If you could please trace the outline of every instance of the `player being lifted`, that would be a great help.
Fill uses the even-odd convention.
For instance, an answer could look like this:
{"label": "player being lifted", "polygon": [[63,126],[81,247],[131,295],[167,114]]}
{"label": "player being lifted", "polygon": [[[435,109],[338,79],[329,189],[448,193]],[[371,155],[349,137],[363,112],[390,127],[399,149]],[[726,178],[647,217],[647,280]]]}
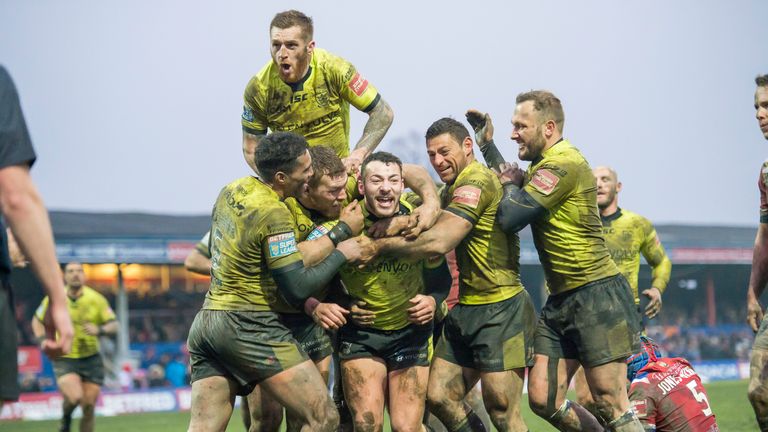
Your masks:
{"label": "player being lifted", "polygon": [[625,385],[626,367],[625,360],[639,345],[640,318],[635,308],[631,288],[611,259],[605,244],[597,204],[595,180],[587,162],[578,150],[563,138],[564,113],[559,98],[547,91],[531,91],[517,96],[511,138],[518,143],[518,158],[531,162],[525,174],[514,164],[506,163],[493,142],[493,128],[490,117],[472,109],[466,114],[475,131],[478,143],[488,164],[501,169],[499,176],[504,186],[504,195],[499,205],[498,220],[505,233],[515,233],[530,223],[550,295],[540,315],[535,342],[535,360],[528,377],[529,402],[532,410],[561,431],[603,431],[603,426],[583,407],[566,399],[567,384],[579,366],[583,366],[601,423],[610,431],[643,431],[642,426],[630,408]]}
{"label": "player being lifted", "polygon": [[[242,117],[243,137],[245,141],[258,142],[267,131],[292,131],[304,136],[310,146],[325,145],[332,147],[344,162],[349,172],[355,171],[363,159],[378,146],[393,121],[394,115],[392,110],[373,85],[357,71],[351,63],[320,48],[315,47],[312,19],[299,11],[290,10],[276,14],[270,25],[270,49],[272,61],[267,64],[249,81],[244,94],[244,107]],[[349,104],[369,116],[362,135],[351,154],[349,148]]]}
{"label": "player being lifted", "polygon": [[502,191],[500,182],[493,172],[476,160],[473,151],[473,141],[464,125],[452,118],[443,118],[433,123],[426,132],[426,145],[431,164],[446,185],[441,192],[443,211],[434,226],[410,242],[401,238],[376,239],[376,245],[379,253],[411,258],[423,258],[446,253],[455,248],[460,277],[459,300],[445,320],[443,336],[438,343],[430,373],[427,399],[430,410],[451,431],[485,431],[481,420],[464,401],[464,397],[477,381],[481,381],[484,403],[493,424],[498,430],[527,431],[519,407],[525,369],[531,361],[535,319],[534,307],[519,278],[519,239],[516,233],[505,234],[496,221],[496,214]]}

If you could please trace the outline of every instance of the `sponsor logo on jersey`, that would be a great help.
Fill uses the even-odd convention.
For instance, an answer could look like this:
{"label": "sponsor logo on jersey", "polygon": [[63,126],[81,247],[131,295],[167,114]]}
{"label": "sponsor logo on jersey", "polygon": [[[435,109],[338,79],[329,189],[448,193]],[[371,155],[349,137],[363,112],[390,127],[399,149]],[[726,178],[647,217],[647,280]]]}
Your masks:
{"label": "sponsor logo on jersey", "polygon": [[243,107],[242,119],[248,122],[253,122],[254,118],[252,110],[246,106]]}
{"label": "sponsor logo on jersey", "polygon": [[554,189],[558,183],[560,179],[558,176],[551,171],[547,169],[538,169],[533,175],[530,182],[531,185],[540,192],[545,195],[549,195]]}
{"label": "sponsor logo on jersey", "polygon": [[290,232],[272,236],[268,238],[268,246],[271,259],[286,256],[291,254],[297,252],[297,246],[294,232]]}
{"label": "sponsor logo on jersey", "polygon": [[472,208],[476,208],[479,203],[480,198],[481,194],[481,190],[478,186],[466,185],[458,188],[454,191],[451,202],[454,203],[466,205]]}
{"label": "sponsor logo on jersey", "polygon": [[355,73],[352,79],[348,85],[351,90],[359,97],[364,93],[368,86],[368,81],[364,78],[358,73]]}
{"label": "sponsor logo on jersey", "polygon": [[327,227],[323,225],[319,225],[314,228],[312,232],[307,236],[307,240],[314,240],[321,237],[329,232],[329,230]]}
{"label": "sponsor logo on jersey", "polygon": [[647,408],[646,399],[640,400],[630,400],[631,408],[638,417],[642,418],[647,415]]}

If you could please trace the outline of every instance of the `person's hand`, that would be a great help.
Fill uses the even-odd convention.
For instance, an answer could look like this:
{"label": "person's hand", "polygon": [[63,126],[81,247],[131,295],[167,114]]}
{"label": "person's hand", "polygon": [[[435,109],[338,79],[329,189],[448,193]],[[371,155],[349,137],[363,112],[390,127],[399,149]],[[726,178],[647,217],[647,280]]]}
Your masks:
{"label": "person's hand", "polygon": [[45,329],[45,337],[40,347],[45,354],[50,358],[54,359],[69,353],[71,350],[74,332],[69,313],[66,304],[60,304],[52,302],[47,309],[43,320],[43,324]]}
{"label": "person's hand", "polygon": [[354,175],[358,172],[362,162],[368,154],[367,149],[362,148],[360,149],[356,149],[350,152],[349,156],[343,159],[342,160],[348,175]]}
{"label": "person's hand", "polygon": [[522,187],[524,180],[525,175],[523,170],[518,167],[517,163],[513,162],[506,162],[498,166],[500,167],[497,175],[499,179],[502,184],[512,183],[518,187]]}
{"label": "person's hand", "polygon": [[354,237],[362,232],[364,225],[364,217],[362,211],[362,209],[357,200],[354,200],[343,208],[340,213],[339,220],[346,223],[352,231]]}
{"label": "person's hand", "polygon": [[369,238],[369,237],[361,235],[344,241],[337,245],[337,249],[344,254],[349,264],[356,264],[361,267],[366,265],[372,261],[377,256],[378,250],[374,241]]}
{"label": "person's hand", "polygon": [[320,325],[324,330],[336,330],[346,324],[346,316],[351,312],[335,303],[319,303],[312,313],[312,318],[316,324]]}
{"label": "person's hand", "polygon": [[407,230],[415,226],[417,220],[408,216],[398,216],[382,219],[374,223],[367,231],[368,235],[374,238],[378,238],[398,236],[402,234]]}
{"label": "person's hand", "polygon": [[409,300],[409,301],[413,306],[407,309],[409,316],[409,322],[419,325],[423,325],[428,323],[433,320],[436,308],[436,302],[433,296],[418,294]]}
{"label": "person's hand", "polygon": [[659,289],[654,287],[652,287],[643,291],[642,294],[649,298],[649,302],[645,309],[645,314],[650,320],[657,316],[660,311],[662,306],[661,293]]}
{"label": "person's hand", "polygon": [[754,332],[757,333],[764,314],[763,309],[757,300],[749,300],[747,304],[747,322]]}
{"label": "person's hand", "polygon": [[98,336],[100,332],[98,326],[92,323],[86,323],[84,324],[83,325],[83,329],[86,334],[90,336]]}
{"label": "person's hand", "polygon": [[475,133],[475,139],[478,146],[482,148],[487,143],[493,140],[493,136],[494,130],[490,116],[486,113],[483,113],[475,109],[469,109],[466,113],[466,118],[468,122],[472,127]]}
{"label": "person's hand", "polygon": [[413,210],[410,216],[413,220],[411,222],[412,227],[408,228],[401,233],[407,239],[412,240],[417,238],[422,232],[430,229],[436,222],[441,212],[441,208],[437,206],[422,205]]}
{"label": "person's hand", "polygon": [[354,301],[350,307],[350,318],[354,324],[364,327],[372,325],[375,319],[375,313],[365,308],[367,305],[367,303],[363,301]]}

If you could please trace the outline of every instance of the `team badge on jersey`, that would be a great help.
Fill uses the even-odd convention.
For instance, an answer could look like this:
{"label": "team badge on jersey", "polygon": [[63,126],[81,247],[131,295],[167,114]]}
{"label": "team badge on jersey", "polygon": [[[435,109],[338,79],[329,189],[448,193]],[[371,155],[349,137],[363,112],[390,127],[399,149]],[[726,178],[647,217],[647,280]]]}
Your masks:
{"label": "team badge on jersey", "polygon": [[271,259],[286,256],[291,254],[297,252],[297,246],[294,232],[289,232],[268,237],[268,246]]}
{"label": "team badge on jersey", "polygon": [[476,208],[479,203],[480,198],[481,194],[481,190],[479,187],[471,185],[465,185],[456,189],[453,194],[451,202],[453,203],[462,204],[466,205],[472,208]]}
{"label": "team badge on jersey", "polygon": [[359,97],[364,93],[368,85],[368,81],[364,78],[358,73],[355,73],[352,79],[348,85],[351,90]]}
{"label": "team badge on jersey", "polygon": [[545,195],[549,195],[554,189],[558,183],[560,179],[558,176],[551,171],[547,169],[538,169],[533,175],[530,181],[530,183],[534,188],[540,192]]}
{"label": "team badge on jersey", "polygon": [[328,90],[325,88],[321,88],[323,89],[318,89],[315,94],[315,99],[318,106],[319,107],[323,108],[329,106],[330,102]]}

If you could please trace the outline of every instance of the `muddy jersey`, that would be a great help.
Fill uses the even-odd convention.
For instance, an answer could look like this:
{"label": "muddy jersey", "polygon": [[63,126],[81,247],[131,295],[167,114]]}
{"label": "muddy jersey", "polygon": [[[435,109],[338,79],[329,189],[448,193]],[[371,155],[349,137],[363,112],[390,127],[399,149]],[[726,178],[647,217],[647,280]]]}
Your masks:
{"label": "muddy jersey", "polygon": [[596,184],[590,166],[579,151],[566,140],[562,140],[542,153],[541,157],[531,163],[525,173],[524,189],[533,199],[547,210],[546,214],[531,223],[533,237],[551,294],[558,294],[606,277],[615,275],[620,271],[612,261],[604,240],[601,223],[596,201]]}
{"label": "muddy jersey", "polygon": [[[97,291],[87,286],[83,286],[80,297],[73,299],[67,296],[67,304],[74,331],[74,335],[71,352],[62,358],[79,359],[89,357],[99,353],[99,336],[92,336],[85,333],[84,325],[89,323],[101,326],[116,319],[115,314],[105,297]],[[49,298],[46,296],[35,312],[35,318],[42,322],[49,304]]]}
{"label": "muddy jersey", "polygon": [[649,220],[633,212],[619,208],[614,214],[606,217],[601,217],[605,242],[611,257],[632,288],[635,301],[639,305],[638,278],[641,254],[652,268],[652,286],[658,288],[663,294],[671,274],[671,264],[653,226]]}
{"label": "muddy jersey", "polygon": [[277,311],[278,299],[276,284],[270,272],[276,270],[285,271],[302,264],[302,257],[297,247],[295,227],[291,213],[275,191],[255,177],[249,176],[237,180],[224,187],[218,197],[213,210],[210,240],[211,262],[211,284],[202,309],[222,310]]}
{"label": "muddy jersey", "polygon": [[[355,265],[344,266],[339,272],[342,281],[348,292],[354,299],[363,301],[367,303],[366,308],[375,314],[375,319],[371,327],[378,330],[398,330],[409,326],[407,309],[413,306],[409,301],[414,296],[424,292],[425,288],[422,272],[425,265],[435,267],[442,263],[442,259],[427,264],[426,260],[411,260],[387,256],[379,256],[364,268],[360,269]],[[365,233],[378,219],[368,211],[363,202],[361,202],[364,218]],[[404,199],[400,199],[400,207],[395,216],[400,216],[410,214],[412,207]]]}
{"label": "muddy jersey", "polygon": [[716,421],[700,378],[686,360],[681,358],[659,358],[656,362],[652,362],[640,370],[636,378],[632,381],[629,392],[630,403],[646,430],[678,432],[718,432]]}
{"label": "muddy jersey", "polygon": [[758,181],[758,186],[760,194],[760,223],[768,223],[768,178],[768,159],[762,164],[760,175]]}
{"label": "muddy jersey", "polygon": [[496,222],[496,213],[502,194],[502,187],[496,175],[484,165],[475,160],[461,171],[452,185],[447,185],[440,190],[441,202],[443,209],[470,222],[474,227],[455,248],[457,264],[459,269],[459,303],[468,305],[495,303],[512,297],[524,289],[519,276],[519,238],[517,233],[506,234]]}
{"label": "muddy jersey", "polygon": [[370,112],[381,98],[376,88],[365,79],[351,63],[322,49],[316,48],[313,52],[307,75],[297,83],[286,83],[280,78],[277,67],[272,60],[258,72],[248,83],[244,95],[244,108],[241,121],[243,130],[248,133],[260,135],[269,131],[291,131],[304,136],[310,146],[323,145],[333,148],[341,158],[349,155],[349,108],[350,104],[362,112]]}

